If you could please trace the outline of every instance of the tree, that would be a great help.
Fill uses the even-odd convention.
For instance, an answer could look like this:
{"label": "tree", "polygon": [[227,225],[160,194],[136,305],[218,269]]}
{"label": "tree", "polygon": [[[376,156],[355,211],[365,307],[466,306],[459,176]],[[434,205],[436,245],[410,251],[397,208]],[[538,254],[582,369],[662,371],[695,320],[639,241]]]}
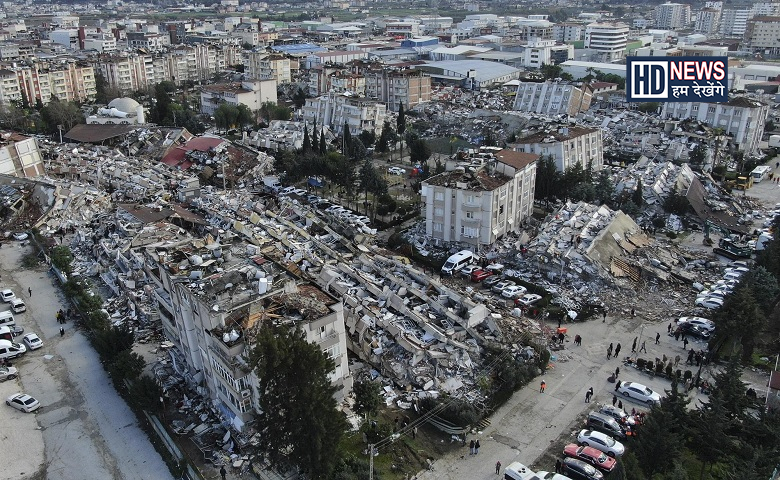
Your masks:
{"label": "tree", "polygon": [[247,105],[243,104],[239,104],[236,106],[237,112],[236,117],[236,121],[237,125],[243,129],[245,126],[251,124],[253,120],[253,116],[252,112]]}
{"label": "tree", "polygon": [[305,101],[307,97],[306,93],[303,89],[299,87],[296,91],[292,98],[293,102],[297,109],[301,108],[305,105]]}
{"label": "tree", "polygon": [[610,173],[605,169],[603,169],[598,172],[595,186],[595,197],[601,204],[606,205],[611,203],[614,192],[614,185]]}
{"label": "tree", "polygon": [[292,113],[288,107],[280,106],[273,102],[264,102],[259,109],[260,116],[268,122],[275,120],[290,120]]}
{"label": "tree", "polygon": [[72,265],[74,257],[71,251],[67,246],[60,245],[53,248],[50,253],[50,256],[52,264],[69,278],[72,272]]}
{"label": "tree", "polygon": [[644,204],[643,191],[643,185],[641,179],[638,178],[636,187],[632,195],[632,201],[636,206],[641,208]]}
{"label": "tree", "polygon": [[421,165],[426,162],[432,153],[427,143],[415,135],[409,138],[410,158],[412,165]]}
{"label": "tree", "polygon": [[345,156],[349,157],[349,153],[352,147],[352,138],[350,129],[348,124],[345,119],[342,136],[342,152]]}
{"label": "tree", "polygon": [[393,133],[390,124],[389,120],[385,120],[383,126],[380,136],[377,142],[377,150],[382,153],[386,153],[389,149],[389,144],[391,140]]}
{"label": "tree", "polygon": [[324,128],[320,133],[319,147],[319,151],[320,155],[324,155],[327,151],[327,145],[324,132]]}
{"label": "tree", "polygon": [[714,318],[718,325],[710,344],[710,351],[719,354],[727,347],[732,350],[727,351],[727,355],[735,355],[737,345],[741,342],[743,349],[743,357],[748,358],[752,353],[752,349],[756,337],[760,336],[766,320],[760,306],[745,284],[741,283],[725,300],[723,304],[716,312]]}
{"label": "tree", "polygon": [[644,102],[637,105],[637,110],[638,110],[644,113],[651,114],[656,112],[661,105],[657,102]]}
{"label": "tree", "polygon": [[172,100],[169,91],[175,91],[175,84],[172,90],[170,88],[171,82],[162,82],[155,85],[154,89],[155,95],[155,106],[151,113],[152,113],[152,122],[162,125],[169,125],[173,123],[170,113],[170,107]]}
{"label": "tree", "polygon": [[537,171],[535,183],[535,190],[537,198],[545,199],[547,206],[549,206],[549,200],[557,194],[557,190],[556,186],[561,183],[561,174],[557,169],[555,162],[552,155],[543,155],[537,162]]}
{"label": "tree", "polygon": [[144,358],[139,354],[128,350],[124,350],[115,355],[111,361],[107,363],[107,370],[113,381],[115,386],[119,387],[123,386],[123,381],[128,379],[132,381],[138,379],[146,365]]}
{"label": "tree", "polygon": [[759,265],[754,267],[743,277],[741,281],[750,292],[761,308],[765,316],[769,315],[775,303],[776,298],[780,292],[780,288],[776,277],[765,268]]}
{"label": "tree", "polygon": [[381,402],[381,387],[378,383],[370,381],[361,381],[363,382],[358,382],[353,385],[353,392],[355,396],[355,404],[354,409],[357,414],[365,414],[370,416],[374,416],[378,413]]}
{"label": "tree", "polygon": [[109,328],[96,333],[93,340],[93,346],[103,361],[110,362],[121,352],[132,349],[134,338],[133,330],[125,324],[113,325]]}
{"label": "tree", "polygon": [[109,89],[108,83],[103,74],[97,69],[95,69],[95,86],[96,92],[95,99],[95,103],[103,105],[108,104],[110,100],[109,95],[108,89]]}
{"label": "tree", "polygon": [[706,160],[708,152],[708,149],[706,145],[699,143],[692,149],[689,155],[689,160],[691,164],[699,166],[703,164]]}
{"label": "tree", "polygon": [[58,130],[57,126],[62,125],[65,131],[70,130],[74,125],[85,122],[84,115],[78,106],[73,102],[67,102],[53,101],[41,110],[41,117],[46,124],[48,132],[53,133]]}
{"label": "tree", "polygon": [[302,153],[305,155],[310,153],[312,149],[312,145],[310,139],[308,127],[304,124],[304,130],[302,146]]}
{"label": "tree", "polygon": [[365,146],[368,147],[373,146],[376,141],[376,136],[373,130],[371,131],[367,130],[363,130],[358,137]]}
{"label": "tree", "polygon": [[347,423],[343,414],[336,409],[337,405],[333,396],[338,389],[330,382],[329,375],[335,368],[333,361],[316,345],[306,342],[304,333],[288,326],[266,325],[258,331],[251,354],[251,364],[260,385],[258,408],[262,413],[257,418],[257,426],[261,434],[262,447],[273,465],[284,466],[294,462],[308,473],[309,478],[318,479],[328,478],[338,461],[338,445],[347,429]]}
{"label": "tree", "polygon": [[[403,103],[399,100],[399,112],[397,117],[396,126],[396,131],[400,137],[401,145],[401,160],[403,160],[403,146],[404,134],[406,130],[406,117],[404,108]],[[414,164],[414,162],[411,163]]]}
{"label": "tree", "polygon": [[540,67],[540,71],[544,77],[545,80],[555,79],[556,78],[560,78],[563,72],[562,66],[557,65],[549,64],[544,64]]}
{"label": "tree", "polygon": [[317,154],[320,150],[319,145],[319,141],[320,137],[318,134],[317,124],[315,118],[312,130],[312,150]]}

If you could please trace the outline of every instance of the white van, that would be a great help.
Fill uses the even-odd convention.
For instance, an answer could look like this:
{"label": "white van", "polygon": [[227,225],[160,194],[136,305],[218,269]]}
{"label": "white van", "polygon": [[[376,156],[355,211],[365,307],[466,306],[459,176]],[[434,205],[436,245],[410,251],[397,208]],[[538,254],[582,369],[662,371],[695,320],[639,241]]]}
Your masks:
{"label": "white van", "polygon": [[20,356],[26,353],[26,348],[23,344],[17,343],[7,340],[0,340],[0,359],[12,359]]}
{"label": "white van", "polygon": [[25,311],[26,311],[26,306],[22,299],[16,298],[15,298],[10,301],[11,306],[11,310],[15,313],[21,313]]}
{"label": "white van", "polygon": [[15,325],[15,320],[13,315],[11,311],[2,311],[4,312],[0,312],[0,326],[9,326]]}
{"label": "white van", "polygon": [[537,478],[536,473],[531,470],[526,466],[519,462],[514,462],[505,468],[504,473],[504,480],[532,480]]}
{"label": "white van", "polygon": [[472,252],[467,250],[463,250],[449,257],[442,267],[441,272],[444,275],[452,275],[471,263],[477,263],[478,257]]}

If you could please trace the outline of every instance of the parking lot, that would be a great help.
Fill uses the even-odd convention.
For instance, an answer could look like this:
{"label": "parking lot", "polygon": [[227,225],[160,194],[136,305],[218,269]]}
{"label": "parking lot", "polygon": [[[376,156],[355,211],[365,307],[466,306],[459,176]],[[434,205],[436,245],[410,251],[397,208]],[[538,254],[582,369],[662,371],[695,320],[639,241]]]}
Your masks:
{"label": "parking lot", "polygon": [[[4,420],[1,429],[3,438],[4,468],[0,470],[0,479],[52,479],[101,478],[124,479],[152,478],[159,479],[171,478],[166,466],[138,425],[134,415],[112,386],[88,340],[69,323],[64,325],[65,334],[61,337],[55,315],[63,305],[59,291],[44,266],[27,271],[19,267],[20,258],[32,247],[22,247],[16,242],[2,244],[0,251],[0,271],[3,288],[10,288],[27,303],[27,311],[16,316],[17,323],[40,336],[44,343],[42,348],[29,352],[11,363],[19,370],[20,378],[0,383],[0,398],[4,400],[11,394],[22,391],[40,400],[41,407],[36,413],[26,414],[2,404]],[[4,303],[0,310],[9,308]]]}

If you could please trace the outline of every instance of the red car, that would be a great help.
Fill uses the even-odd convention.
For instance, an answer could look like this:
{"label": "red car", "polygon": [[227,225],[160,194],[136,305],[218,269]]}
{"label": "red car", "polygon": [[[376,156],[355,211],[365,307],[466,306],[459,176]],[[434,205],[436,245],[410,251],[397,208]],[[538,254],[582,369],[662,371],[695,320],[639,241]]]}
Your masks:
{"label": "red car", "polygon": [[480,269],[473,272],[471,276],[471,281],[474,282],[480,282],[493,275],[494,275],[494,271]]}
{"label": "red car", "polygon": [[579,446],[576,444],[568,444],[565,447],[563,452],[565,456],[582,460],[605,472],[610,472],[615,468],[616,462],[615,458],[611,457],[597,449],[587,446]]}

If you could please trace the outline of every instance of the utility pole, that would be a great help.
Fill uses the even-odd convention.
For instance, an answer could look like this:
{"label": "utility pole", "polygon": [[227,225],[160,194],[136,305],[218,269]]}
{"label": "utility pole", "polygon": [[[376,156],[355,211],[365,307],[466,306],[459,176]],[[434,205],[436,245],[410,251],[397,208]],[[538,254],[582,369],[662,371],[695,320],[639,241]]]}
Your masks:
{"label": "utility pole", "polygon": [[370,444],[368,445],[369,449],[369,480],[373,480],[374,458],[374,444]]}

